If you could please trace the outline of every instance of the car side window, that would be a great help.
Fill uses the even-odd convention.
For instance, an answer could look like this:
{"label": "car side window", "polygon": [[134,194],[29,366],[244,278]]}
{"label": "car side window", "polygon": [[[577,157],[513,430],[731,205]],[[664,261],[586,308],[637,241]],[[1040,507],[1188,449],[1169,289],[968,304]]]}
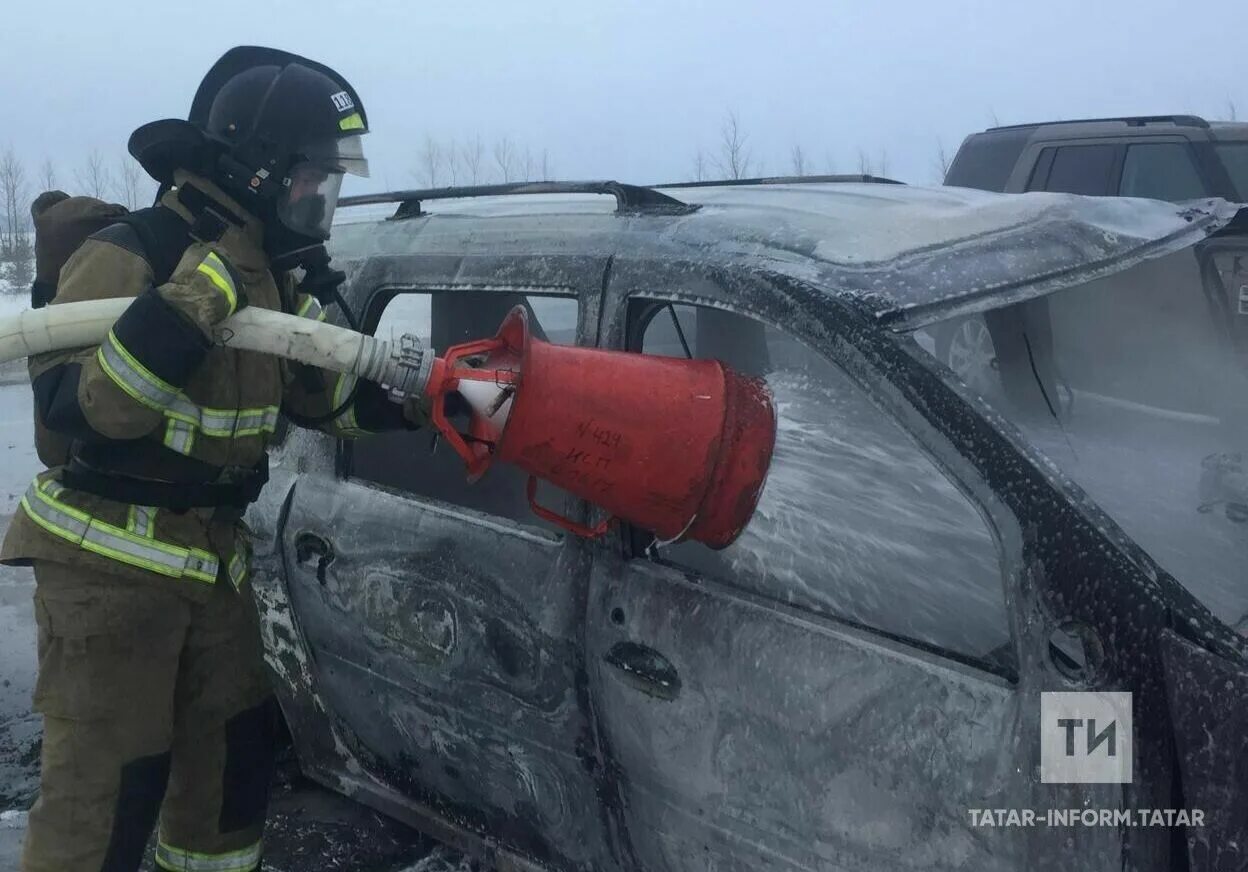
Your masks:
{"label": "car side window", "polygon": [[1147,198],[1175,202],[1200,198],[1206,195],[1206,190],[1189,147],[1182,143],[1148,143],[1128,146],[1119,191],[1122,196]]}
{"label": "car side window", "polygon": [[1004,674],[1015,674],[1003,570],[995,536],[982,515],[907,432],[840,368],[793,337],[744,316],[705,308],[677,305],[650,312],[643,327],[640,313],[633,334],[635,350],[667,355],[719,359],[741,372],[764,376],[773,394],[778,415],[777,447],[757,512],[739,539],[728,548],[717,552],[695,542],[657,548],[657,558],[730,585],[976,661]]}
{"label": "car side window", "polygon": [[[477,483],[467,483],[464,464],[451,447],[428,430],[386,432],[353,441],[347,454],[347,476],[404,493],[460,506],[535,527],[556,529],[537,518],[529,507],[525,490],[526,476],[518,470],[497,463]],[[414,334],[439,355],[455,344],[493,336],[507,313],[515,306],[525,306],[529,311],[532,335],[559,344],[576,344],[578,304],[575,298],[529,295],[517,293],[456,291],[428,293],[399,293],[386,301],[373,333],[390,340],[406,333]],[[538,501],[559,508],[559,491],[539,486]]]}
{"label": "car side window", "polygon": [[1052,192],[1097,196],[1106,196],[1114,193],[1113,177],[1118,147],[1111,145],[1079,145],[1058,147],[1053,153],[1051,166],[1046,179],[1034,178],[1028,189]]}

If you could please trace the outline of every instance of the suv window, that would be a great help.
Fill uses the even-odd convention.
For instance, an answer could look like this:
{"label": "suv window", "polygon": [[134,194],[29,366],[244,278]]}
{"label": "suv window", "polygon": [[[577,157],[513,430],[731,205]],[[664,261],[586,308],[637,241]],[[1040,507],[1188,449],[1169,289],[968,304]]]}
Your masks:
{"label": "suv window", "polygon": [[988,132],[969,136],[954,158],[944,181],[946,185],[1000,192],[1005,192],[1012,172],[1033,132],[1033,127]]}
{"label": "suv window", "polygon": [[1222,143],[1215,145],[1215,149],[1223,163],[1235,187],[1239,200],[1248,200],[1248,142],[1236,142],[1234,143]]}
{"label": "suv window", "polygon": [[767,378],[779,413],[776,450],[759,508],[739,540],[718,552],[694,542],[658,548],[660,559],[733,586],[969,658],[1005,674],[1013,674],[1013,654],[1004,595],[1003,573],[994,535],[975,506],[946,477],[918,444],[841,369],[791,336],[741,315],[677,304],[659,309],[644,327],[638,350],[681,357],[686,344],[694,357],[720,359],[739,370]]}
{"label": "suv window", "polygon": [[1113,193],[1112,177],[1116,161],[1117,147],[1112,145],[1079,145],[1046,149],[1042,152],[1038,167],[1043,167],[1051,157],[1052,163],[1046,178],[1036,174],[1027,190],[1042,190],[1051,192],[1098,196],[1106,196]]}
{"label": "suv window", "polygon": [[[427,430],[387,432],[349,443],[347,474],[388,488],[484,512],[532,526],[555,529],[532,514],[525,493],[526,475],[513,468],[497,464],[476,484],[468,484],[463,463],[451,447]],[[454,344],[493,336],[508,311],[518,304],[528,307],[533,335],[560,344],[576,344],[578,305],[575,298],[538,296],[504,292],[457,292],[401,293],[389,299],[381,313],[374,334],[388,339],[412,332],[439,354]],[[541,485],[537,497],[542,504],[559,508],[560,491]]]}
{"label": "suv window", "polygon": [[1188,146],[1182,143],[1148,143],[1131,145],[1127,147],[1119,193],[1122,196],[1147,198],[1175,202],[1199,198],[1206,195],[1205,187]]}

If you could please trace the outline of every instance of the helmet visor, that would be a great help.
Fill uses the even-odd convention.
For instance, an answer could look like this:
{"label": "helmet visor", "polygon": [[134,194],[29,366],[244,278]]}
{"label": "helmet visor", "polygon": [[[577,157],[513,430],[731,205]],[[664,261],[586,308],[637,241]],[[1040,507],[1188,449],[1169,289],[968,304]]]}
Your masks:
{"label": "helmet visor", "polygon": [[327,165],[321,162],[305,161],[293,165],[286,180],[285,189],[278,198],[277,207],[278,218],[287,228],[299,234],[324,240],[329,238],[332,221],[342,183],[344,170],[338,166]]}
{"label": "helmet visor", "polygon": [[369,176],[369,167],[363,151],[362,136],[357,135],[339,137],[313,144],[302,150],[302,156],[308,161],[320,163],[329,168],[336,168],[339,173],[347,173],[365,178]]}

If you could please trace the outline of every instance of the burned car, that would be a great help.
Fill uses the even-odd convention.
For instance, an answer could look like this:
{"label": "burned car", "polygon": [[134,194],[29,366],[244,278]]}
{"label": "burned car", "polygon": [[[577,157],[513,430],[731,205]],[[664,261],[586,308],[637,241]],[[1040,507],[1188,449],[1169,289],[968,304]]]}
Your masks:
{"label": "burned car", "polygon": [[[419,335],[436,350],[492,334],[509,309],[522,304],[545,340],[676,356],[713,357],[768,380],[778,413],[777,449],[756,515],[735,544],[719,552],[619,525],[594,542],[565,534],[532,515],[521,474],[499,467],[471,486],[457,457],[427,432],[385,434],[349,442],[292,430],[273,454],[272,482],[248,519],[258,534],[253,586],[277,690],[301,765],[309,776],[506,869],[775,870],[1217,869],[1247,838],[1243,773],[1248,715],[1248,644],[1230,625],[1245,610],[1248,529],[1220,511],[1198,511],[1202,459],[1245,447],[1243,366],[1227,365],[1218,387],[1229,403],[1199,445],[1170,444],[1177,475],[1189,473],[1190,492],[1170,507],[1226,552],[1193,574],[1115,513],[1155,477],[1148,453],[1112,458],[1113,434],[1089,462],[1111,480],[1101,495],[1047,454],[1066,422],[1032,417],[1028,398],[980,396],[927,352],[921,332],[935,322],[1113,283],[1199,244],[1236,243],[1235,207],[1220,201],[1183,205],[1038,194],[1023,196],[833,181],[652,189],[607,183],[408,193],[359,198],[334,237],[335,257],[349,275],[345,294],[371,333]],[[1076,690],[1132,693],[1128,783],[1055,783],[1042,772],[1042,694]],[[1137,810],[1203,809],[1200,826],[985,827],[975,809]],[[586,522],[596,510],[568,496],[539,490],[539,502]]]}

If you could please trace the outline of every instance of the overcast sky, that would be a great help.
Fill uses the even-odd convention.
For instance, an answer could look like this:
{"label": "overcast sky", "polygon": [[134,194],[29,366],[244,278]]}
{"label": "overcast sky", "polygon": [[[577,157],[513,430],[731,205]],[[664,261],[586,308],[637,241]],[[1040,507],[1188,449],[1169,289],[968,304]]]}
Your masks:
{"label": "overcast sky", "polygon": [[119,161],[130,131],[147,120],[184,115],[203,72],[234,44],[268,44],[307,55],[335,68],[355,85],[367,107],[373,132],[365,140],[375,174],[353,191],[414,186],[423,139],[463,140],[479,135],[487,146],[504,135],[537,158],[545,148],[555,177],[654,182],[691,178],[698,148],[713,157],[726,112],[736,111],[757,167],[769,175],[791,171],[791,146],[800,144],[813,171],[857,172],[860,148],[895,178],[918,183],[932,182],[940,142],[952,153],[967,133],[992,125],[1071,117],[1189,112],[1225,118],[1231,99],[1248,120],[1248,1],[1214,0],[1195,5],[1166,0],[936,0],[825,2],[714,0],[422,2],[219,0],[209,3],[146,0],[8,3],[0,23],[1,150],[10,145],[28,162],[32,179],[44,157],[53,160],[61,187],[72,187],[74,174],[92,148]]}

